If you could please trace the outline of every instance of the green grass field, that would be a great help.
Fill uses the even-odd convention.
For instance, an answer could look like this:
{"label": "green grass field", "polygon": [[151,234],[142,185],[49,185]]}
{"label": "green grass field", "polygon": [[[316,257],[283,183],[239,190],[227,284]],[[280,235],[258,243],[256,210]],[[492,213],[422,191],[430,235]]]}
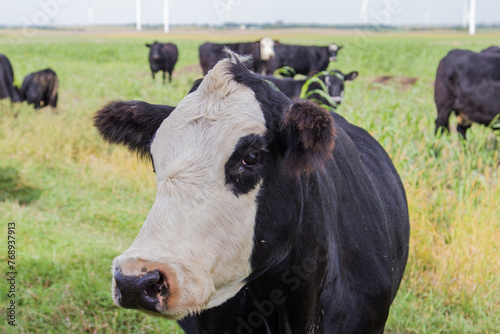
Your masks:
{"label": "green grass field", "polygon": [[[500,32],[481,32],[473,38],[457,32],[364,34],[360,32],[308,31],[238,33],[229,31],[189,32],[175,30],[168,35],[151,32],[106,33],[97,31],[76,34],[40,32],[30,37],[12,37],[12,31],[0,31],[0,52],[8,56],[14,68],[16,84],[28,73],[50,67],[56,71],[60,80],[59,105],[56,111],[45,108],[37,112],[25,104],[13,105],[7,100],[0,100],[0,214],[3,233],[0,252],[0,272],[7,273],[7,231],[9,222],[15,222],[16,252],[16,328],[9,326],[5,315],[11,299],[7,295],[10,286],[2,274],[0,305],[3,309],[0,333],[181,333],[174,322],[115,307],[110,297],[111,260],[128,247],[138,232],[155,199],[155,176],[149,163],[142,162],[123,148],[104,144],[92,126],[92,116],[106,101],[138,99],[152,103],[175,105],[184,97],[193,81],[201,76],[197,47],[205,41],[255,40],[265,34],[288,43],[326,45],[333,42],[345,45],[333,67],[346,72],[357,70],[361,76],[346,85],[345,101],[337,111],[351,122],[368,130],[387,150],[399,171],[407,192],[412,229],[409,260],[401,288],[392,307],[386,328],[388,333],[500,333],[500,136],[483,126],[473,124],[467,143],[461,144],[455,132],[435,139],[434,132],[435,108],[433,100],[433,79],[440,59],[453,47],[478,51],[493,44],[500,45]],[[164,86],[159,79],[152,81],[147,60],[148,50],[143,44],[155,39],[176,42],[180,55],[172,83]]]}

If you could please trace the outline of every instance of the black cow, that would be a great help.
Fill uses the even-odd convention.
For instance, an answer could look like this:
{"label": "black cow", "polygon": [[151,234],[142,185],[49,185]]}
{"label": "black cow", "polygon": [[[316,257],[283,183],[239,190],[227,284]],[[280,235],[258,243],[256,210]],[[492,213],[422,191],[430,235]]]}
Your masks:
{"label": "black cow", "polygon": [[36,109],[49,105],[55,109],[57,105],[58,95],[58,79],[56,74],[52,69],[48,68],[41,71],[31,73],[24,78],[22,86],[20,90],[21,99],[28,102],[28,104],[33,104]]}
{"label": "black cow", "polygon": [[17,90],[14,86],[14,75],[12,66],[8,58],[4,55],[0,53],[0,99],[10,98],[12,102],[20,102],[21,100]]}
{"label": "black cow", "polygon": [[407,203],[403,185],[387,153],[367,132],[307,100],[293,102],[240,63],[236,55],[220,61],[175,108],[134,101],[109,103],[95,115],[95,126],[108,142],[127,145],[132,150],[152,157],[158,185],[156,201],[131,247],[113,260],[112,296],[116,306],[141,310],[172,319],[183,319],[182,326],[192,333],[382,333],[407,262],[409,237],[409,220]]}
{"label": "black cow", "polygon": [[172,43],[160,43],[156,41],[152,44],[146,44],[147,47],[150,48],[149,56],[149,60],[153,81],[155,78],[155,73],[163,70],[163,82],[165,85],[166,76],[166,72],[170,73],[169,74],[169,83],[172,79],[172,73],[174,69],[176,63],[178,59],[178,50],[176,45]]}
{"label": "black cow", "polygon": [[434,96],[438,114],[436,121],[436,134],[441,127],[448,128],[450,114],[454,112],[458,119],[457,131],[465,139],[467,129],[475,122],[480,124],[487,125],[500,113],[500,54],[493,52],[485,52],[477,53],[470,51],[457,49],[449,52],[441,61],[438,67],[436,75]]}
{"label": "black cow", "polygon": [[227,57],[227,55],[224,50],[226,47],[236,53],[243,55],[251,55],[252,61],[247,63],[250,69],[257,73],[265,71],[267,62],[274,57],[274,41],[268,37],[264,37],[260,41],[245,43],[228,43],[222,44],[206,42],[199,47],[199,58],[202,69],[204,75],[220,60]]}
{"label": "black cow", "polygon": [[[317,76],[324,84],[327,90],[334,103],[331,107],[334,108],[342,103],[344,95],[344,85],[345,81],[353,80],[358,76],[358,72],[354,71],[344,75],[341,71],[336,70],[329,73],[331,74]],[[290,78],[281,78],[269,75],[262,76],[263,79],[271,82],[282,92],[291,99],[295,99],[300,98],[301,92],[304,85],[311,78],[297,80]],[[317,101],[319,104],[330,105],[330,103],[322,96],[316,93],[312,93],[306,98]],[[309,85],[306,94],[316,90],[324,90],[319,83],[312,81]]]}
{"label": "black cow", "polygon": [[493,53],[500,54],[500,47],[496,46],[491,46],[481,51],[481,53]]}
{"label": "black cow", "polygon": [[269,61],[266,74],[273,74],[276,69],[284,66],[288,66],[294,69],[296,74],[301,74],[310,76],[322,71],[326,70],[330,62],[336,60],[338,52],[342,47],[335,44],[332,44],[328,46],[309,46],[295,45],[276,43],[274,47],[275,49],[275,57]]}

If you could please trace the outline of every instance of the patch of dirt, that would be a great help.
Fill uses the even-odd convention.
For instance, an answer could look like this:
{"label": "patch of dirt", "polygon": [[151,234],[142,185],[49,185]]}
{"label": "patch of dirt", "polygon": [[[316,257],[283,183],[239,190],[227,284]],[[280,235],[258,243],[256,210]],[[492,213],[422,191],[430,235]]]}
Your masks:
{"label": "patch of dirt", "polygon": [[194,64],[192,65],[186,66],[179,69],[174,69],[173,74],[174,75],[181,75],[189,73],[200,73],[198,74],[202,75],[202,70],[200,65],[198,64]]}
{"label": "patch of dirt", "polygon": [[418,80],[419,79],[414,77],[396,76],[379,76],[379,77],[374,78],[373,83],[383,85],[395,84],[403,87],[403,89],[407,89],[411,86],[415,85],[415,84]]}

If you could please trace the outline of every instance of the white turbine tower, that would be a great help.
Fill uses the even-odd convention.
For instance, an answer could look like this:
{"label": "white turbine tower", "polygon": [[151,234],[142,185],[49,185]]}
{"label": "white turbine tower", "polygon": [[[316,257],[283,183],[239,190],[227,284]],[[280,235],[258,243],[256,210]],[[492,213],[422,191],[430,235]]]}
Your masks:
{"label": "white turbine tower", "polygon": [[[169,2],[168,0],[164,0],[163,17],[164,28],[164,32],[167,33],[169,32]],[[136,0],[136,28],[137,32],[142,30],[141,17],[142,1],[140,0]]]}
{"label": "white turbine tower", "polygon": [[93,13],[92,0],[88,0],[88,24],[89,26],[93,24]]}
{"label": "white turbine tower", "polygon": [[476,33],[476,0],[470,0],[469,11],[469,35],[475,35]]}
{"label": "white turbine tower", "polygon": [[136,29],[137,31],[141,31],[142,30],[141,19],[141,11],[142,7],[141,0],[136,0]]}
{"label": "white turbine tower", "polygon": [[360,16],[362,20],[362,21],[365,25],[368,24],[368,4],[369,0],[363,0],[361,5],[360,12]]}
{"label": "white turbine tower", "polygon": [[469,0],[463,0],[463,9],[462,26],[463,28],[467,28],[469,19],[468,6]]}

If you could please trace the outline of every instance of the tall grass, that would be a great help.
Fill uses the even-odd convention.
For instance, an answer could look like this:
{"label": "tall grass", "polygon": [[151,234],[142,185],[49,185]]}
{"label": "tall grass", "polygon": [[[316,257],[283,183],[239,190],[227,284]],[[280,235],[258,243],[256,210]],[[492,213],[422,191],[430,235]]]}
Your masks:
{"label": "tall grass", "polygon": [[[154,103],[175,105],[186,95],[192,81],[202,75],[197,66],[197,47],[206,40],[212,40],[210,35],[171,34],[169,39],[179,45],[180,57],[171,84],[162,85],[159,77],[154,83],[150,76],[145,43],[155,39],[166,40],[165,35],[87,36],[42,36],[13,44],[0,30],[0,53],[6,54],[12,62],[17,84],[29,72],[50,67],[57,72],[60,82],[59,106],[55,112],[45,109],[35,111],[25,104],[12,106],[8,101],[0,100],[0,170],[9,170],[17,179],[16,183],[41,191],[36,200],[26,203],[12,195],[0,201],[0,215],[5,232],[9,221],[16,222],[18,280],[16,281],[17,325],[15,331],[2,320],[0,332],[35,333],[93,332],[124,333],[176,333],[181,332],[173,322],[114,307],[110,295],[111,259],[126,249],[136,235],[154,200],[155,184],[151,166],[119,147],[112,147],[102,142],[92,127],[91,116],[100,106],[112,99],[139,99]],[[282,42],[325,45],[334,42],[345,45],[339,55],[339,61],[330,67],[346,71],[358,70],[361,75],[354,81],[346,83],[345,101],[336,111],[352,122],[368,130],[388,151],[401,175],[407,192],[412,230],[409,261],[404,279],[391,311],[387,327],[389,333],[466,333],[500,333],[500,258],[498,254],[500,235],[500,138],[484,126],[474,125],[471,129],[468,142],[461,142],[455,133],[436,138],[434,134],[435,107],[433,101],[433,81],[438,62],[450,49],[458,47],[479,50],[492,44],[500,44],[500,33],[491,33],[474,39],[456,34],[399,34],[364,37],[356,35],[277,35]],[[402,85],[397,77],[384,83],[376,83],[376,77],[384,75],[415,77],[419,80],[413,85]],[[253,40],[259,36],[217,35],[213,40]],[[0,282],[2,308],[8,304],[6,280]],[[0,252],[1,263],[6,263],[6,248]]]}

